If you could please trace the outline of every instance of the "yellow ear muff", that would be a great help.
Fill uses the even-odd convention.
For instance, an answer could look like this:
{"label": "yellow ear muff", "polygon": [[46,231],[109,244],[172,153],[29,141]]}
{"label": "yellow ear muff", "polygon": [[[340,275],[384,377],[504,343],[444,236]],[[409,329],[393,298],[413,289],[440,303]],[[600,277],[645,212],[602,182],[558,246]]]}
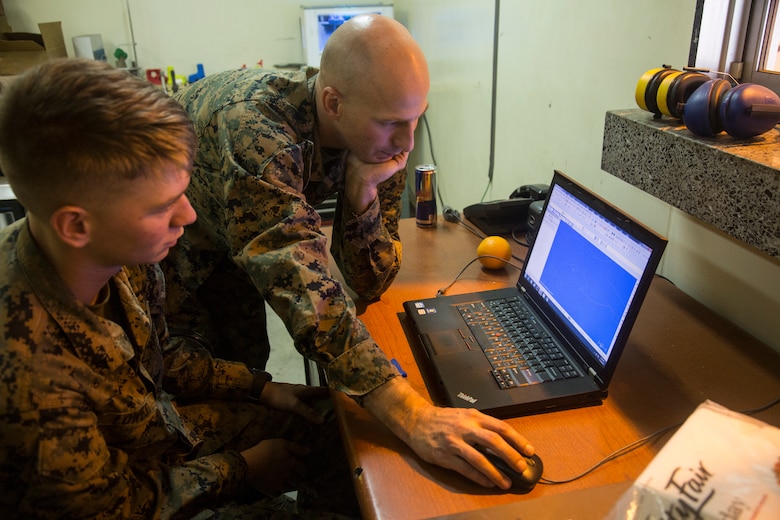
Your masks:
{"label": "yellow ear muff", "polygon": [[668,99],[668,95],[672,86],[677,79],[684,73],[680,71],[673,71],[661,80],[658,86],[656,96],[656,104],[661,114],[671,116],[671,111],[668,103],[672,101]]}
{"label": "yellow ear muff", "polygon": [[673,73],[678,71],[665,66],[661,68],[652,69],[643,74],[636,86],[635,99],[639,107],[657,115],[662,114],[659,110],[657,96],[658,89],[664,78]]}
{"label": "yellow ear muff", "polygon": [[649,111],[648,107],[645,101],[645,96],[647,89],[647,87],[652,78],[658,73],[666,69],[664,68],[655,68],[647,71],[642,75],[637,83],[635,91],[635,100],[637,104],[642,110]]}

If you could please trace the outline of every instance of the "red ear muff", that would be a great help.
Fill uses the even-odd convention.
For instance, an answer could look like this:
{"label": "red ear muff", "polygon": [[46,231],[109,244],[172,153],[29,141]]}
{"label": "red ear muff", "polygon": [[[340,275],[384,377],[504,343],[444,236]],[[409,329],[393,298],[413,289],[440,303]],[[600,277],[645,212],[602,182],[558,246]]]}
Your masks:
{"label": "red ear muff", "polygon": [[705,82],[694,91],[688,99],[683,108],[683,122],[690,131],[698,135],[710,137],[720,133],[723,129],[719,114],[720,101],[726,91],[730,89],[731,85],[728,81],[721,79],[713,79]]}
{"label": "red ear muff", "polygon": [[734,87],[724,94],[719,106],[719,118],[725,131],[730,135],[737,138],[750,138],[764,133],[773,128],[780,120],[780,97],[771,90],[761,85],[746,83]]}
{"label": "red ear muff", "polygon": [[682,116],[684,105],[696,89],[706,82],[710,80],[710,76],[696,72],[683,72],[672,79],[669,83],[663,104],[661,102],[662,92],[660,88],[658,93],[659,101],[659,107],[665,115],[680,119]]}

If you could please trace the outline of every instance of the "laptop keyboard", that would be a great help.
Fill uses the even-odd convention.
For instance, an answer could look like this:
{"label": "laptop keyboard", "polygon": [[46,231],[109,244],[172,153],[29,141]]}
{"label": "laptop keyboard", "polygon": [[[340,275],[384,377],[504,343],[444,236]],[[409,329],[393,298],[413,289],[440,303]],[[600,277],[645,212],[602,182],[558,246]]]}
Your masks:
{"label": "laptop keyboard", "polygon": [[473,333],[480,329],[488,339],[490,344],[481,346],[492,366],[492,373],[499,386],[504,389],[555,380],[578,377],[578,373],[545,330],[541,327],[523,304],[519,297],[507,298],[459,305],[458,309]]}

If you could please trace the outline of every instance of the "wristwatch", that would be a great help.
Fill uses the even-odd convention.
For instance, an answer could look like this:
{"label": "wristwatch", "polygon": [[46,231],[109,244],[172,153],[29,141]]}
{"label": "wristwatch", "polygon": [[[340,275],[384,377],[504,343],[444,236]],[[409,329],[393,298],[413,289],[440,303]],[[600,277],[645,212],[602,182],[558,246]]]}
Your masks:
{"label": "wristwatch", "polygon": [[250,370],[253,376],[253,382],[248,397],[249,400],[258,401],[267,382],[272,381],[272,375],[265,371],[255,368],[251,368]]}

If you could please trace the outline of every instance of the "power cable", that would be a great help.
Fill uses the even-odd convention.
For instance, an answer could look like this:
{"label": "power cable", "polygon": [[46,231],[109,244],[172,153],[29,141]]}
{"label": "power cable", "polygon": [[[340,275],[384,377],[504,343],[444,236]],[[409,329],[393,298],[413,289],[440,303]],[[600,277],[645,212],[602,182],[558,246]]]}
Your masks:
{"label": "power cable", "polygon": [[479,255],[468,262],[448,285],[437,290],[436,297],[443,296],[449,288],[451,288],[468,268],[470,266],[475,262],[481,259],[487,258],[491,259],[495,259],[505,263],[505,264],[520,270],[523,268],[518,265],[514,264],[507,260],[503,258],[491,255]]}
{"label": "power cable", "polygon": [[[623,447],[616,450],[588,469],[578,475],[562,480],[555,480],[543,477],[540,481],[540,483],[553,485],[564,484],[580,479],[594,471],[605,464],[631,452],[636,449],[646,444],[656,440],[666,433],[680,427],[685,421],[681,421],[672,425],[664,427]],[[753,415],[770,408],[780,403],[780,397],[756,408],[739,412],[745,415]]]}

